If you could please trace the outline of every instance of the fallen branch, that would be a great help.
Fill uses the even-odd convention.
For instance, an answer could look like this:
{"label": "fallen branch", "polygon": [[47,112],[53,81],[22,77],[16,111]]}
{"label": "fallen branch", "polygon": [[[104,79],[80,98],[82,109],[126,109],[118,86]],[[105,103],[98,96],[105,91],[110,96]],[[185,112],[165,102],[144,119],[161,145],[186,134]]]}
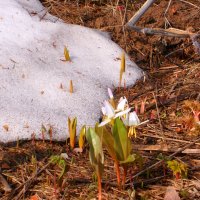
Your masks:
{"label": "fallen branch", "polygon": [[[165,140],[177,142],[184,143],[191,143],[191,141],[178,139],[173,138],[169,138],[165,137]],[[147,137],[149,137],[159,139],[163,139],[163,137],[155,135],[151,135],[142,133],[141,135]],[[195,143],[195,145],[199,145],[200,147],[200,143]]]}
{"label": "fallen branch", "polygon": [[135,14],[129,21],[126,25],[126,27],[133,27],[140,19],[149,8],[155,1],[156,0],[147,0],[143,5]]}
{"label": "fallen branch", "polygon": [[127,27],[127,29],[130,29],[135,31],[139,33],[142,33],[146,35],[158,35],[170,37],[172,37],[187,38],[191,37],[191,34],[186,31],[178,29],[172,28],[165,29],[159,28],[145,28],[134,26],[130,26],[132,27]]}
{"label": "fallen branch", "polygon": [[[133,149],[139,151],[154,151],[169,152],[176,152],[176,150],[167,145],[134,145]],[[189,154],[200,154],[200,149],[185,149],[185,150],[180,153]]]}

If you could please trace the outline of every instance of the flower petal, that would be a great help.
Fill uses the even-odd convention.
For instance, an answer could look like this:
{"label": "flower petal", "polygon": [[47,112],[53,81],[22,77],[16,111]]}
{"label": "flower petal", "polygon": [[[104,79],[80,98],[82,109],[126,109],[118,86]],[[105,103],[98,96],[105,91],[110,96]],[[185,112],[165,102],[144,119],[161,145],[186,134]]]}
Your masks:
{"label": "flower petal", "polygon": [[121,117],[122,120],[125,126],[129,126],[129,115],[127,114],[126,113],[125,117]]}
{"label": "flower petal", "polygon": [[115,98],[113,96],[113,94],[110,88],[108,88],[108,92],[110,99],[111,99]]}
{"label": "flower petal", "polygon": [[124,110],[126,105],[128,105],[128,101],[127,101],[126,97],[122,97],[122,99],[121,97],[117,106],[117,111],[121,111]]}
{"label": "flower petal", "polygon": [[147,121],[144,121],[138,124],[138,126],[141,125],[145,124],[149,122],[149,120],[145,120]]}
{"label": "flower petal", "polygon": [[108,118],[109,119],[106,119],[99,124],[98,127],[101,127],[107,124],[112,120]]}
{"label": "flower petal", "polygon": [[106,108],[104,107],[101,108],[103,115],[106,115]]}
{"label": "flower petal", "polygon": [[115,111],[111,104],[107,101],[104,101],[104,106],[106,113],[105,115],[109,118],[113,118],[115,114]]}
{"label": "flower petal", "polygon": [[134,112],[129,113],[129,126],[136,126],[140,124],[140,121],[135,111],[132,111]]}
{"label": "flower petal", "polygon": [[115,114],[114,119],[118,117],[122,116],[130,112],[131,108],[129,108],[127,109],[122,111]]}

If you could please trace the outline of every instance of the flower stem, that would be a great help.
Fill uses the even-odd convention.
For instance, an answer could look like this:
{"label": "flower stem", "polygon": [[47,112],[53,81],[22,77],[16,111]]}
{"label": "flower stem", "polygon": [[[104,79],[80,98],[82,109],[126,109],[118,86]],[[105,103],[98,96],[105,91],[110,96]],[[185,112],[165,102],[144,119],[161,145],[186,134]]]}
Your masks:
{"label": "flower stem", "polygon": [[123,188],[125,185],[127,173],[127,167],[124,166],[123,169],[124,170],[123,177]]}
{"label": "flower stem", "polygon": [[121,186],[120,179],[120,170],[118,161],[115,161],[115,166],[117,178],[117,182],[119,187]]}
{"label": "flower stem", "polygon": [[98,200],[102,200],[102,189],[101,180],[101,176],[98,172],[98,192],[99,192],[98,196]]}

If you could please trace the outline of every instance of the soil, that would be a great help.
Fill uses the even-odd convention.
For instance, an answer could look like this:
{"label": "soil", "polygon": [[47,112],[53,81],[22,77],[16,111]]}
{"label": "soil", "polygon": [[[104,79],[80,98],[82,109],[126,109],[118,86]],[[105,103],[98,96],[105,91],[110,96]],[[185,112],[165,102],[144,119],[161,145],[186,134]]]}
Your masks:
{"label": "soil", "polygon": [[[144,70],[146,76],[131,88],[118,88],[115,92],[116,101],[122,96],[126,96],[130,105],[138,112],[141,122],[150,119],[149,123],[137,128],[137,138],[132,137],[133,151],[139,153],[143,158],[144,162],[143,166],[135,165],[129,169],[126,187],[119,189],[116,184],[116,178],[111,158],[106,154],[103,182],[103,199],[134,199],[138,199],[158,200],[164,198],[167,186],[173,186],[178,192],[181,199],[195,200],[200,199],[200,161],[199,157],[200,136],[200,128],[196,120],[200,120],[200,56],[193,45],[191,39],[157,36],[149,36],[130,30],[126,30],[123,26],[143,4],[145,0],[137,1],[85,1],[41,0],[49,12],[68,23],[77,24],[109,32],[112,40],[119,44],[130,56],[133,61]],[[83,153],[78,154],[70,150],[68,144],[59,142],[44,141],[36,141],[33,137],[32,141],[19,141],[13,144],[0,145],[0,171],[12,188],[12,192],[6,192],[3,186],[0,182],[0,199],[27,199],[31,200],[44,199],[93,199],[98,197],[95,173],[89,162],[87,145]],[[136,26],[155,28],[167,28],[171,27],[196,33],[200,33],[200,11],[199,0],[192,0],[184,1],[180,0],[168,1],[156,1],[140,20]],[[164,160],[174,152],[177,154],[172,158],[187,165],[188,172],[187,179],[175,177]],[[47,165],[50,156],[62,153],[66,153],[70,158],[67,162],[67,171],[62,180],[58,181],[61,170],[60,166],[51,164]],[[188,153],[178,152],[178,148],[183,148],[197,138],[199,141],[186,148],[197,153]],[[163,160],[162,165],[157,165],[150,170],[146,170],[159,160]],[[146,172],[132,179],[135,175],[145,168]],[[168,3],[170,7],[166,13]]]}
{"label": "soil", "polygon": [[[146,70],[154,71],[162,65],[170,65],[173,63],[183,65],[182,60],[192,59],[195,54],[194,49],[191,41],[188,39],[169,38],[157,36],[147,36],[143,34],[139,34],[133,31],[124,30],[122,26],[129,20],[138,9],[142,6],[145,1],[128,1],[127,8],[126,7],[125,1],[119,1],[118,7],[114,2],[112,6],[109,2],[99,5],[97,1],[89,1],[89,3],[83,3],[79,2],[79,6],[74,2],[65,3],[65,1],[57,1],[53,3],[53,1],[44,1],[44,5],[48,7],[52,6],[54,8],[49,10],[52,14],[57,16],[64,20],[67,23],[77,24],[92,28],[94,28],[111,33],[110,34],[112,39],[122,47],[140,67]],[[167,8],[169,1],[156,1],[145,14],[137,24],[139,27],[163,28],[167,28],[171,27],[186,30],[189,28],[196,33],[200,31],[199,24],[200,13],[198,9],[187,2],[177,1],[172,1],[164,18],[164,14]],[[199,0],[194,1],[189,2],[195,5],[199,5]],[[199,59],[199,57],[195,55],[195,59]],[[170,52],[172,54],[167,56]]]}

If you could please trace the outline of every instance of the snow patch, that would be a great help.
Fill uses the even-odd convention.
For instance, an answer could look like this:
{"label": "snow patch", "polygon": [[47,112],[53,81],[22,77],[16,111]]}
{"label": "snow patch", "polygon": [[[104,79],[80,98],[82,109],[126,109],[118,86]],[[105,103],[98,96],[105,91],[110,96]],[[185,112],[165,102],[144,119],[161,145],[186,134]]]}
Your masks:
{"label": "snow patch", "polygon": [[[41,125],[53,127],[53,140],[65,140],[68,136],[67,117],[78,117],[78,130],[82,125],[93,126],[100,115],[100,110],[103,100],[107,98],[107,87],[113,88],[118,86],[119,80],[120,62],[119,58],[123,50],[117,45],[98,31],[84,27],[76,25],[67,24],[47,13],[45,9],[38,0],[8,0],[0,2],[0,97],[0,142],[4,142],[15,141],[19,139],[30,139],[33,132],[37,138],[42,138],[41,131]],[[126,56],[127,66],[125,75],[126,85],[131,87],[142,75],[142,71]],[[64,62],[64,45],[69,49],[72,62]],[[74,93],[69,94],[69,84],[71,79],[73,81],[74,89]],[[8,125],[8,130],[4,126]],[[62,83],[63,88],[59,87]],[[50,138],[47,134],[46,139]]]}

